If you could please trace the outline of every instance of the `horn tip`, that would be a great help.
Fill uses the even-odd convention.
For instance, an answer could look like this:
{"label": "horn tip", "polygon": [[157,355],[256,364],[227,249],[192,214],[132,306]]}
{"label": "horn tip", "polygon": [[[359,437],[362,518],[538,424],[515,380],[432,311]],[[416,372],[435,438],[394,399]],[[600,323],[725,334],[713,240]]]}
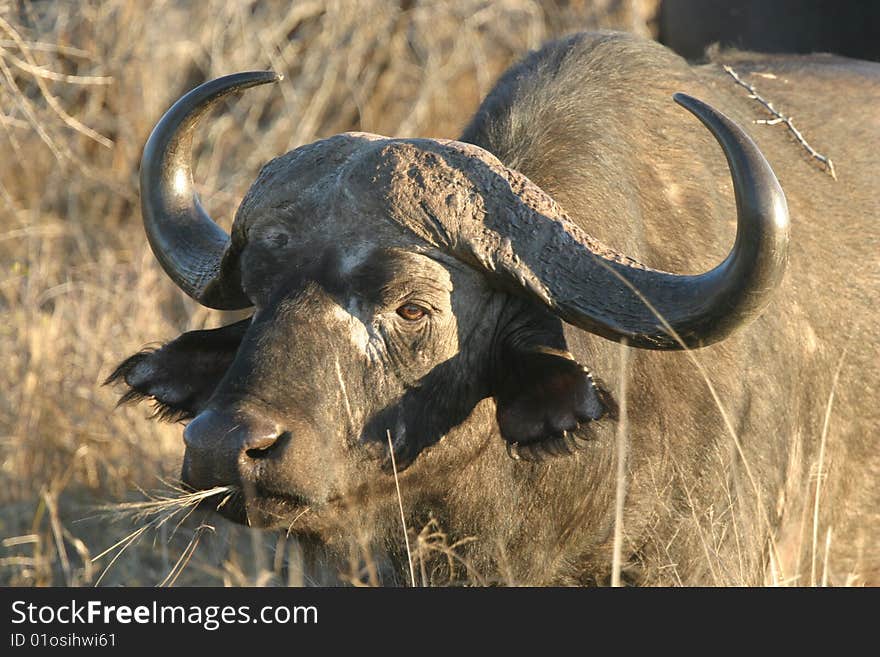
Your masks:
{"label": "horn tip", "polygon": [[681,106],[689,109],[697,105],[701,104],[703,103],[691,95],[681,92],[675,92],[672,97],[675,102]]}

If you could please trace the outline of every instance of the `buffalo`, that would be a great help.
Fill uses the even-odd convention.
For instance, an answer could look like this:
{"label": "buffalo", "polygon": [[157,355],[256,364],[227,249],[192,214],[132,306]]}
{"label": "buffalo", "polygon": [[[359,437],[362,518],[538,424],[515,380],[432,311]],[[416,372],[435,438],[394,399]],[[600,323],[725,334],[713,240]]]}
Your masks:
{"label": "buffalo", "polygon": [[[574,34],[534,52],[504,73],[457,140],[389,138],[362,132],[340,134],[298,148],[266,164],[238,208],[230,236],[209,219],[193,190],[190,153],[193,130],[206,111],[230,93],[279,79],[271,72],[240,73],[208,82],[182,97],[158,122],[144,149],[140,181],[144,227],[155,255],[174,283],[200,303],[215,309],[254,309],[249,318],[214,330],[195,331],[126,359],[108,379],[128,385],[123,401],[150,398],[162,418],[187,420],[182,480],[196,490],[232,486],[237,493],[217,510],[235,522],[290,531],[325,559],[344,558],[355,545],[376,564],[382,583],[409,582],[407,539],[423,526],[438,527],[455,544],[456,558],[432,563],[427,579],[454,578],[456,562],[466,564],[468,581],[511,584],[741,584],[875,581],[878,571],[880,476],[878,433],[878,215],[876,173],[880,164],[880,66],[833,57],[739,55],[693,67],[662,45],[623,33]],[[798,121],[798,136],[770,116],[745,81]],[[812,146],[835,161],[836,179],[812,154]]]}
{"label": "buffalo", "polygon": [[880,60],[880,42],[877,37],[880,26],[880,4],[859,0],[662,0],[657,12],[658,40],[689,59],[701,58],[706,48],[714,44],[759,52],[792,53],[828,52],[860,59]]}

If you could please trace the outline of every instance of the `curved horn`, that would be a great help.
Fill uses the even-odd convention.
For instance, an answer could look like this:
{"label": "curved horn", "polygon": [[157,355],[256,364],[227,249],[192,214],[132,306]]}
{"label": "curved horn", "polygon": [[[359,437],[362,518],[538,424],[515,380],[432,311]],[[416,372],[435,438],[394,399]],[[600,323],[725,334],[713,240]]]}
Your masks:
{"label": "curved horn", "polygon": [[230,243],[228,234],[214,223],[202,207],[193,187],[191,160],[192,135],[200,118],[219,101],[232,93],[257,85],[279,81],[283,77],[270,71],[254,71],[225,76],[200,85],[178,100],[163,116],[153,130],[145,146],[141,162],[140,183],[142,212],[145,230],[154,254],[170,278],[193,299],[208,307],[228,310],[250,307],[251,303],[241,288],[240,277],[236,268],[223,262]]}
{"label": "curved horn", "polygon": [[737,233],[733,247],[723,262],[708,272],[691,276],[677,275],[647,268],[586,238],[582,239],[580,260],[555,280],[551,273],[541,281],[549,287],[550,304],[559,316],[573,324],[614,340],[626,339],[630,345],[642,348],[669,350],[701,347],[720,341],[761,314],[781,280],[787,264],[789,233],[789,216],[784,194],[770,166],[750,137],[733,121],[704,102],[679,92],[672,97],[702,122],[716,138],[725,154],[732,177],[737,211]]}
{"label": "curved horn", "polygon": [[[625,338],[634,346],[653,349],[695,348],[720,341],[761,314],[781,280],[787,264],[789,236],[789,216],[784,194],[770,166],[754,142],[736,123],[704,102],[682,93],[673,95],[675,101],[693,114],[707,127],[722,147],[731,173],[737,210],[737,232],[734,245],[725,260],[709,272],[693,276],[681,276],[644,268],[632,268],[613,261],[606,264],[620,276],[603,294],[611,303],[602,304],[597,310],[587,309],[588,323],[599,323],[602,334],[617,340]],[[559,308],[577,323],[579,312],[562,301]],[[633,293],[634,288],[644,299]]]}
{"label": "curved horn", "polygon": [[[490,279],[514,293],[527,295],[541,302],[568,323],[613,340],[625,340],[634,347],[664,350],[701,347],[718,342],[762,313],[782,277],[787,263],[789,220],[785,197],[773,172],[754,142],[730,119],[703,102],[683,94],[675,94],[675,100],[700,119],[713,134],[726,155],[733,182],[737,211],[737,237],[727,259],[710,271],[696,276],[678,275],[650,269],[596,241],[575,225],[551,198],[522,175],[507,168],[482,148],[458,142],[446,143],[460,154],[443,156],[454,169],[466,170],[468,192],[457,197],[445,191],[436,202],[423,197],[419,204],[410,204],[400,221],[428,241],[485,271]],[[449,180],[431,184],[444,191],[452,188]],[[471,163],[460,161],[463,154]],[[475,208],[473,198],[482,205]]]}

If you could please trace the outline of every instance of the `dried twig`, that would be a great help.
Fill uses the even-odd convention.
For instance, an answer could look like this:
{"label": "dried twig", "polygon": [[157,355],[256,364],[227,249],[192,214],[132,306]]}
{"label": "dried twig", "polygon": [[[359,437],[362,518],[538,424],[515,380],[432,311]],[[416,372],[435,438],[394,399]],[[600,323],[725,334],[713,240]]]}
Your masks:
{"label": "dried twig", "polygon": [[433,585],[427,569],[429,560],[435,554],[445,558],[449,576],[447,584],[454,586],[460,584],[456,579],[456,564],[463,566],[466,572],[466,583],[472,583],[478,586],[487,586],[488,584],[476,570],[468,558],[458,552],[459,548],[477,541],[476,537],[470,536],[451,542],[448,535],[444,532],[436,518],[431,517],[426,525],[422,528],[417,537],[416,548],[414,557],[418,562],[421,576],[422,586]]}
{"label": "dried twig", "polygon": [[[27,61],[23,63],[29,65],[32,78],[49,107],[66,125],[107,148],[111,148],[114,144],[111,140],[90,128],[66,112],[58,100],[50,91],[44,80],[45,69],[37,65],[25,41],[9,22],[0,17],[0,30],[4,31],[18,46],[20,51]],[[88,78],[79,78],[81,84],[83,79],[88,79],[92,83],[102,78],[93,76]],[[8,78],[10,77],[4,66],[4,74]],[[2,55],[7,56],[6,50],[2,50]],[[35,74],[34,71],[39,71],[43,74]],[[11,81],[12,86],[17,89],[16,85]],[[74,75],[69,77],[77,79]],[[99,82],[103,84],[107,82]]]}
{"label": "dried twig", "polygon": [[[67,45],[46,42],[28,41],[27,45],[30,50],[46,52],[89,61],[93,62],[98,60],[95,56],[87,51]],[[19,43],[10,39],[0,39],[0,48],[19,48]]]}
{"label": "dried twig", "polygon": [[723,64],[723,69],[740,85],[749,91],[749,97],[757,101],[769,112],[773,115],[774,119],[760,119],[753,121],[757,124],[770,125],[785,124],[803,148],[807,151],[810,156],[821,163],[832,178],[837,181],[836,172],[832,160],[815,150],[806,140],[798,129],[794,126],[792,117],[787,117],[780,112],[767,100],[758,93],[754,86],[742,80],[732,67]]}
{"label": "dried twig", "polygon": [[91,76],[71,75],[58,73],[47,68],[24,61],[13,55],[8,51],[4,51],[3,55],[19,69],[29,74],[54,81],[82,85],[107,85],[112,84],[114,78],[107,76]]}

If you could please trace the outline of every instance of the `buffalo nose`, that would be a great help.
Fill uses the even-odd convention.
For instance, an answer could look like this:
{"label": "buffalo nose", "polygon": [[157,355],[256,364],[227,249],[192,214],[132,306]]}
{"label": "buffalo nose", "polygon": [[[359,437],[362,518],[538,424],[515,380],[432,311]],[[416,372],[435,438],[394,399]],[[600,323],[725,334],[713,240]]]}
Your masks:
{"label": "buffalo nose", "polygon": [[184,441],[188,449],[204,454],[209,453],[228,456],[232,454],[253,459],[265,457],[277,443],[284,433],[277,423],[272,420],[259,415],[242,411],[227,412],[218,410],[206,410],[191,421],[184,431]]}

